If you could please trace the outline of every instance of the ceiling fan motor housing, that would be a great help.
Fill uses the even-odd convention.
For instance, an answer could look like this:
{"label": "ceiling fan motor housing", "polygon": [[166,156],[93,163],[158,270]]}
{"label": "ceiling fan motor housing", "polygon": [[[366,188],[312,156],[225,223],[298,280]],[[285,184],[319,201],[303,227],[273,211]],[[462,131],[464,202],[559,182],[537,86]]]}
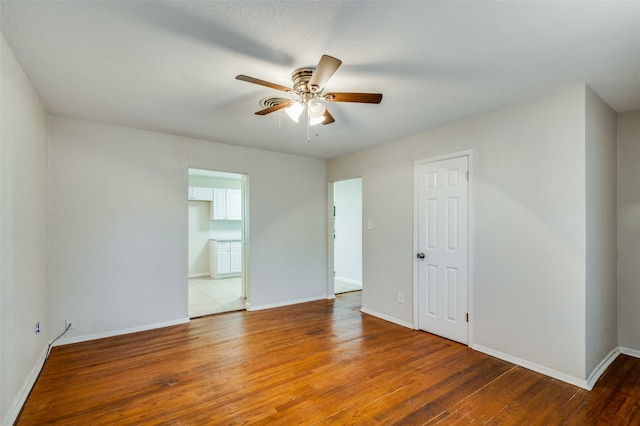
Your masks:
{"label": "ceiling fan motor housing", "polygon": [[313,74],[314,68],[300,68],[291,73],[291,78],[293,82],[293,88],[301,95],[304,93],[310,93],[311,91],[308,83],[311,78]]}

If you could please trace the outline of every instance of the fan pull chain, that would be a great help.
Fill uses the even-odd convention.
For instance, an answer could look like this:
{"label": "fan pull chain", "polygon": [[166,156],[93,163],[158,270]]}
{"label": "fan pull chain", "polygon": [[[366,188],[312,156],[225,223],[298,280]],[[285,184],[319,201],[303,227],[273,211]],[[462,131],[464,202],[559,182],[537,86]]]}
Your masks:
{"label": "fan pull chain", "polygon": [[311,117],[307,116],[307,142],[310,143],[310,118]]}

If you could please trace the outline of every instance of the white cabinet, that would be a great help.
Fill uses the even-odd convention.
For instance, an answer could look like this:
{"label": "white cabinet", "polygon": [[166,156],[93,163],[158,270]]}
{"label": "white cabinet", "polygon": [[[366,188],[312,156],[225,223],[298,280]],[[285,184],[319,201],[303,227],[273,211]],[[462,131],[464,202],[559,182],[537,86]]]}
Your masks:
{"label": "white cabinet", "polygon": [[188,199],[196,201],[213,201],[213,188],[201,187],[188,187]]}
{"label": "white cabinet", "polygon": [[240,190],[227,190],[227,216],[228,220],[242,220],[242,196]]}
{"label": "white cabinet", "polygon": [[211,220],[242,220],[242,197],[241,190],[233,189],[227,189],[213,188],[213,202],[211,206]]}
{"label": "white cabinet", "polygon": [[225,278],[229,277],[240,276],[242,271],[242,246],[241,241],[226,241],[210,240],[210,273],[213,278]]}
{"label": "white cabinet", "polygon": [[240,241],[232,241],[230,244],[230,263],[231,273],[237,273],[239,274],[242,270],[242,245]]}
{"label": "white cabinet", "polygon": [[217,242],[216,247],[216,259],[215,278],[223,274],[227,274],[231,272],[230,246],[230,242]]}

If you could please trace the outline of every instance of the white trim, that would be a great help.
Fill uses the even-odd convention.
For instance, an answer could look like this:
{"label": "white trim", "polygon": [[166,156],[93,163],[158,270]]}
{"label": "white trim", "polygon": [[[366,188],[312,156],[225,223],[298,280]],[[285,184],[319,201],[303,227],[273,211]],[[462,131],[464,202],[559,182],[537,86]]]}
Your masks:
{"label": "white trim", "polygon": [[594,385],[614,360],[619,356],[621,352],[619,347],[616,347],[604,358],[592,372],[587,379],[587,385],[589,390],[593,389]]}
{"label": "white trim", "polygon": [[249,303],[246,303],[247,311],[255,311],[269,309],[286,306],[315,301],[319,300],[323,300],[327,299],[331,297],[331,295],[323,295],[319,296],[307,298],[288,301],[271,304],[254,306],[253,307],[249,306]]}
{"label": "white trim", "polygon": [[628,348],[623,347],[619,347],[620,352],[625,355],[631,356],[636,358],[640,358],[640,350],[636,350]]}
{"label": "white trim", "polygon": [[[473,214],[474,210],[473,201],[473,149],[469,149],[414,161],[414,214],[413,243],[414,248],[413,253],[418,253],[419,248],[417,235],[419,223],[418,222],[419,215],[418,190],[418,170],[420,165],[445,160],[462,157],[467,157],[468,176],[467,197],[467,298],[467,312],[469,316],[467,327],[467,344],[470,348],[474,343],[473,312],[474,301],[473,282],[473,243],[474,227]],[[418,263],[414,258],[413,279],[413,324],[411,328],[419,330],[419,278]]]}
{"label": "white trim", "polygon": [[206,273],[199,273],[189,274],[188,277],[189,278],[209,277],[211,273],[207,272],[204,272]]}
{"label": "white trim", "polygon": [[413,324],[398,319],[363,307],[360,310],[361,312],[393,323],[412,329],[414,329]]}
{"label": "white trim", "polygon": [[43,367],[46,360],[48,349],[48,345],[46,345],[37,360],[35,364],[27,376],[18,394],[14,399],[4,417],[2,424],[5,425],[13,425],[17,419],[20,412]]}
{"label": "white trim", "polygon": [[53,346],[58,346],[75,343],[122,335],[166,327],[187,323],[191,322],[189,318],[179,319],[160,323],[156,323],[142,326],[125,329],[111,331],[107,332],[66,338],[62,338],[53,344]]}
{"label": "white trim", "polygon": [[[419,183],[418,178],[419,162],[415,160],[413,173],[414,177],[414,192],[413,196],[414,212],[412,236],[413,240],[413,253],[416,254],[419,252],[419,247],[418,243],[419,239],[417,234],[419,230],[419,207],[418,196],[419,198],[418,189]],[[413,302],[412,306],[413,312],[413,323],[412,328],[419,331],[419,264],[414,257],[413,262],[413,277],[412,298]]]}
{"label": "white trim", "polygon": [[362,281],[355,280],[347,278],[336,276],[335,275],[334,280],[338,280],[346,283],[351,284],[362,286]]}
{"label": "white trim", "polygon": [[590,390],[590,389],[586,380],[577,378],[569,375],[531,362],[526,360],[491,349],[480,345],[474,344],[470,348],[486,354],[520,366],[570,384],[585,389]]}
{"label": "white trim", "polygon": [[419,165],[428,163],[437,162],[444,160],[467,156],[471,157],[473,153],[473,149],[466,149],[468,150],[463,150],[449,153],[436,156],[432,157],[429,157],[414,161],[415,165]]}
{"label": "white trim", "polygon": [[327,298],[335,298],[335,290],[334,277],[335,273],[334,254],[334,226],[335,228],[333,210],[335,201],[334,198],[334,186],[335,182],[331,181],[327,183],[327,194],[326,201],[327,199],[326,212],[327,217],[326,224],[327,247],[326,254],[327,252],[326,285]]}

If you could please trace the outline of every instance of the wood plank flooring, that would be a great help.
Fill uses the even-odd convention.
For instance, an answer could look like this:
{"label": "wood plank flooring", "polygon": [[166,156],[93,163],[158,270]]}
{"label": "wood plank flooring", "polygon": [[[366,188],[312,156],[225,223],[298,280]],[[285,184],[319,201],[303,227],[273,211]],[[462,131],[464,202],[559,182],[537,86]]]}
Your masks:
{"label": "wood plank flooring", "polygon": [[320,301],[256,312],[240,312],[200,318],[189,324],[53,348],[16,424],[113,425],[223,425],[246,424],[301,425],[397,425],[449,424],[561,425],[640,424],[640,360],[626,356],[617,358],[590,393],[572,386],[472,350],[464,346],[423,332],[415,331],[360,313],[361,293],[341,294],[335,301]]}

